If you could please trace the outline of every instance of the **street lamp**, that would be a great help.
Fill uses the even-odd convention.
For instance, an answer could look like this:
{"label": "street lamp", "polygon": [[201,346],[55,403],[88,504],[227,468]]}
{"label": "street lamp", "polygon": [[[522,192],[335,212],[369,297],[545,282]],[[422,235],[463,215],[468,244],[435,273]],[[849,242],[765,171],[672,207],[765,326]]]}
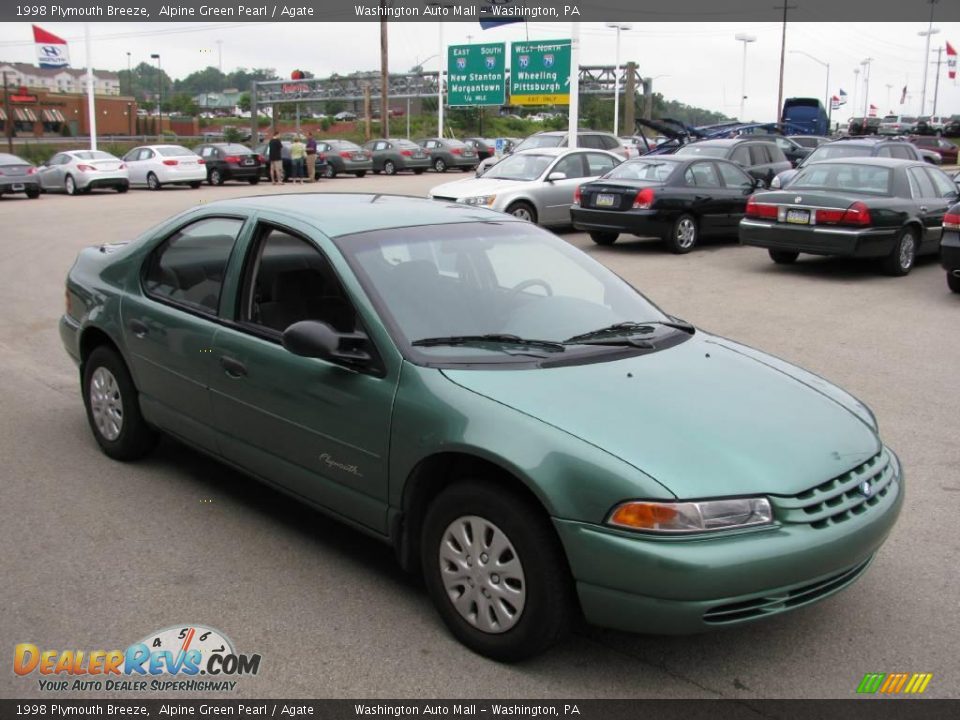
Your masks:
{"label": "street lamp", "polygon": [[[925,107],[926,99],[926,93],[929,62],[926,61],[930,56],[930,36],[939,33],[941,29],[930,26],[926,31],[918,31],[918,35],[926,39],[925,57],[921,99],[920,115],[924,115],[926,111]],[[932,5],[931,7],[931,25],[932,23]]]}
{"label": "street lamp", "polygon": [[832,103],[830,99],[830,64],[821,60],[806,52],[801,50],[790,50],[789,52],[803,55],[823,66],[826,70],[826,83],[825,104],[828,111],[828,127],[832,127]]}
{"label": "street lamp", "polygon": [[158,76],[157,111],[157,117],[158,121],[157,128],[158,139],[161,138],[162,128],[162,111],[161,107],[162,91],[162,74],[160,58],[160,54],[151,54],[151,59],[155,59],[157,62]]}
{"label": "street lamp", "polygon": [[863,67],[864,81],[864,113],[863,117],[866,118],[869,116],[868,109],[869,79],[870,64],[874,59],[869,57],[861,61],[860,65]]}
{"label": "street lamp", "polygon": [[740,109],[738,118],[740,122],[744,122],[745,105],[746,95],[745,89],[746,75],[746,68],[747,46],[748,44],[756,41],[756,36],[751,35],[744,33],[736,33],[735,40],[743,43],[742,77],[741,80],[741,94]]}
{"label": "street lamp", "polygon": [[616,30],[615,61],[615,69],[614,120],[613,132],[614,136],[619,136],[619,107],[620,85],[621,68],[620,67],[620,37],[621,31],[628,31],[632,29],[632,25],[625,23],[618,23],[608,22],[605,26]]}
{"label": "street lamp", "polygon": [[128,95],[132,95],[132,87],[131,64],[131,53],[126,51],[127,61],[127,69],[128,73],[127,75],[128,85],[127,89]]}
{"label": "street lamp", "polygon": [[853,89],[853,96],[851,104],[852,110],[855,114],[857,106],[857,101],[859,89],[859,78],[860,68],[854,68],[853,71],[855,78]]}

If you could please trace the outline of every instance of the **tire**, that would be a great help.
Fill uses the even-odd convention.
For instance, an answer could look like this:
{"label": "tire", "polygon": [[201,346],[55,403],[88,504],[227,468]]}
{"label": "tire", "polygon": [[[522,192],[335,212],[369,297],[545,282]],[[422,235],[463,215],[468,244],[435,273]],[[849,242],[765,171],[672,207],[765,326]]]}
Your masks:
{"label": "tire", "polygon": [[30,189],[26,190],[26,194],[27,198],[31,199],[35,199],[39,197],[41,193],[40,192],[39,187],[35,189]]}
{"label": "tire", "polygon": [[67,175],[64,181],[64,188],[67,195],[77,195],[79,191],[76,185],[76,181],[74,179],[71,175]]}
{"label": "tire", "polygon": [[917,241],[915,231],[905,227],[899,235],[892,251],[883,261],[883,272],[888,275],[898,277],[908,275],[915,263],[917,248]]}
{"label": "tire", "polygon": [[208,181],[210,185],[215,185],[220,186],[224,184],[224,179],[222,174],[220,170],[216,169],[212,169],[209,174]]}
{"label": "tire", "polygon": [[948,270],[946,275],[947,279],[947,284],[950,290],[954,293],[960,293],[960,277],[953,274],[955,270]]}
{"label": "tire", "polygon": [[611,232],[590,232],[589,234],[591,238],[596,244],[606,246],[612,245],[616,241],[619,236],[619,233]]}
{"label": "tire", "polygon": [[259,176],[255,177],[252,177],[248,179],[249,184],[251,185],[255,185],[259,184],[260,180]]}
{"label": "tire", "polygon": [[336,177],[337,171],[330,162],[328,163],[325,168],[323,172],[323,177],[328,179],[332,179]]}
{"label": "tire", "polygon": [[447,166],[443,158],[437,158],[433,165],[433,169],[438,173],[445,173],[447,169]]}
{"label": "tire", "polygon": [[366,173],[366,171],[359,171],[355,173],[354,174],[356,178],[361,178],[365,177]]}
{"label": "tire", "polygon": [[469,166],[464,166],[460,168],[462,172],[466,173],[469,172],[475,172],[476,170],[476,166],[471,167]]}
{"label": "tire", "polygon": [[139,459],[148,453],[156,443],[158,435],[143,419],[139,406],[138,393],[123,359],[113,348],[104,345],[94,349],[83,365],[82,386],[83,397],[89,423],[94,436],[104,453],[113,459],[125,461]]}
{"label": "tire", "polygon": [[690,214],[684,213],[675,219],[670,232],[664,239],[667,245],[669,251],[675,254],[685,254],[691,251],[696,245],[698,238],[698,227],[696,218]]}
{"label": "tire", "polygon": [[535,207],[524,201],[517,201],[509,206],[506,211],[509,214],[532,223],[537,224],[537,213]]}
{"label": "tire", "polygon": [[[455,637],[474,652],[499,661],[515,661],[538,654],[561,638],[569,627],[575,608],[573,585],[566,560],[554,531],[543,509],[523,496],[490,482],[466,480],[453,484],[439,494],[427,510],[421,533],[421,565],[428,593],[446,625]],[[451,594],[458,591],[466,601],[462,610],[456,606]],[[503,548],[496,559],[483,550],[493,549],[499,542]],[[459,578],[445,576],[444,565],[458,571]],[[459,547],[456,541],[466,526],[473,530],[472,535],[462,534]],[[489,603],[502,597],[506,603]]]}
{"label": "tire", "polygon": [[115,189],[117,193],[122,194],[128,192],[129,188],[129,184],[123,184],[115,186]]}
{"label": "tire", "polygon": [[156,191],[160,190],[162,186],[157,176],[153,172],[149,172],[146,178],[147,185],[150,190]]}
{"label": "tire", "polygon": [[768,253],[772,261],[777,264],[793,264],[798,258],[800,252],[793,251],[769,249]]}
{"label": "tire", "polygon": [[380,175],[382,171],[374,169],[372,172],[375,175]]}
{"label": "tire", "polygon": [[391,176],[396,174],[396,166],[392,161],[388,160],[384,162],[383,169],[384,174]]}
{"label": "tire", "polygon": [[189,187],[193,189],[197,189],[201,186],[201,182],[195,181],[189,183]]}
{"label": "tire", "polygon": [[425,168],[416,168],[418,169],[413,169],[413,173],[416,175],[421,175],[425,172]]}

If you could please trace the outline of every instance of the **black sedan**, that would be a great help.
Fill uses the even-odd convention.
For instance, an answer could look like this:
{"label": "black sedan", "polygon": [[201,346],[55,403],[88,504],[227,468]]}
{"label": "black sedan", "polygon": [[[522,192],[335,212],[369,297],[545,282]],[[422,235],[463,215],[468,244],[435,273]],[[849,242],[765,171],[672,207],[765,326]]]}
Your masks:
{"label": "black sedan", "polygon": [[[947,273],[947,282],[950,290],[956,293],[960,293],[960,202],[949,209],[944,219],[943,230],[943,236],[941,244],[941,262]],[[954,176],[954,180],[960,192],[960,172]]]}
{"label": "black sedan", "polygon": [[720,159],[670,155],[641,157],[621,164],[601,178],[579,187],[571,211],[574,228],[587,231],[595,242],[602,245],[613,244],[621,233],[662,237],[671,253],[688,253],[702,236],[713,235],[736,236],[738,224],[744,213],[748,197],[761,183],[732,162]]}
{"label": "black sedan", "polygon": [[14,155],[0,153],[0,196],[7,194],[25,193],[28,198],[33,199],[40,196],[40,185],[35,165]]}
{"label": "black sedan", "polygon": [[207,169],[207,178],[210,185],[221,185],[228,180],[245,180],[252,184],[259,183],[263,166],[265,161],[261,155],[242,145],[233,143],[210,143],[197,146],[192,150],[204,159]]}
{"label": "black sedan", "polygon": [[750,198],[738,231],[741,244],[767,248],[773,261],[782,264],[795,262],[800,252],[819,255],[882,259],[885,273],[897,276],[909,274],[918,255],[937,252],[940,246],[943,224],[948,207],[960,198],[958,188],[944,172],[921,161],[871,157],[838,159],[812,163],[802,168],[786,190],[759,192]]}

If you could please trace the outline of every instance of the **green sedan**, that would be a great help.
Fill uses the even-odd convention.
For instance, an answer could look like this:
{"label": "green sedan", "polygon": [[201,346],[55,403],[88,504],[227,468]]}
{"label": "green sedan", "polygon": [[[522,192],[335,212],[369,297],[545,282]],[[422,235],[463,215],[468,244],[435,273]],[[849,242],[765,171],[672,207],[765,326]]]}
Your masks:
{"label": "green sedan", "polygon": [[880,441],[874,415],[859,400],[816,375],[667,315],[615,274],[569,244],[536,226],[484,208],[380,194],[303,194],[254,197],[205,204],[172,218],[131,242],[83,250],[69,274],[60,337],[80,370],[83,400],[95,439],[109,457],[129,462],[148,454],[161,432],[195,447],[391,545],[404,568],[420,573],[444,623],[469,649],[498,660],[514,660],[543,651],[577,619],[634,632],[683,634],[737,625],[814,603],[850,585],[865,572],[896,521],[905,492],[897,456]]}

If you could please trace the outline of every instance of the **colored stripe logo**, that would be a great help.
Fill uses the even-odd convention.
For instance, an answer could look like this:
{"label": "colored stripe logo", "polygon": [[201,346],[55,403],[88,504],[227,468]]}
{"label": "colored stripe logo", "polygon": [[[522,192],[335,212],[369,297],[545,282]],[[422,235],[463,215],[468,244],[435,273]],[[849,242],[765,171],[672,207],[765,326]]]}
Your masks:
{"label": "colored stripe logo", "polygon": [[933,677],[933,673],[866,673],[855,691],[862,694],[923,694]]}

